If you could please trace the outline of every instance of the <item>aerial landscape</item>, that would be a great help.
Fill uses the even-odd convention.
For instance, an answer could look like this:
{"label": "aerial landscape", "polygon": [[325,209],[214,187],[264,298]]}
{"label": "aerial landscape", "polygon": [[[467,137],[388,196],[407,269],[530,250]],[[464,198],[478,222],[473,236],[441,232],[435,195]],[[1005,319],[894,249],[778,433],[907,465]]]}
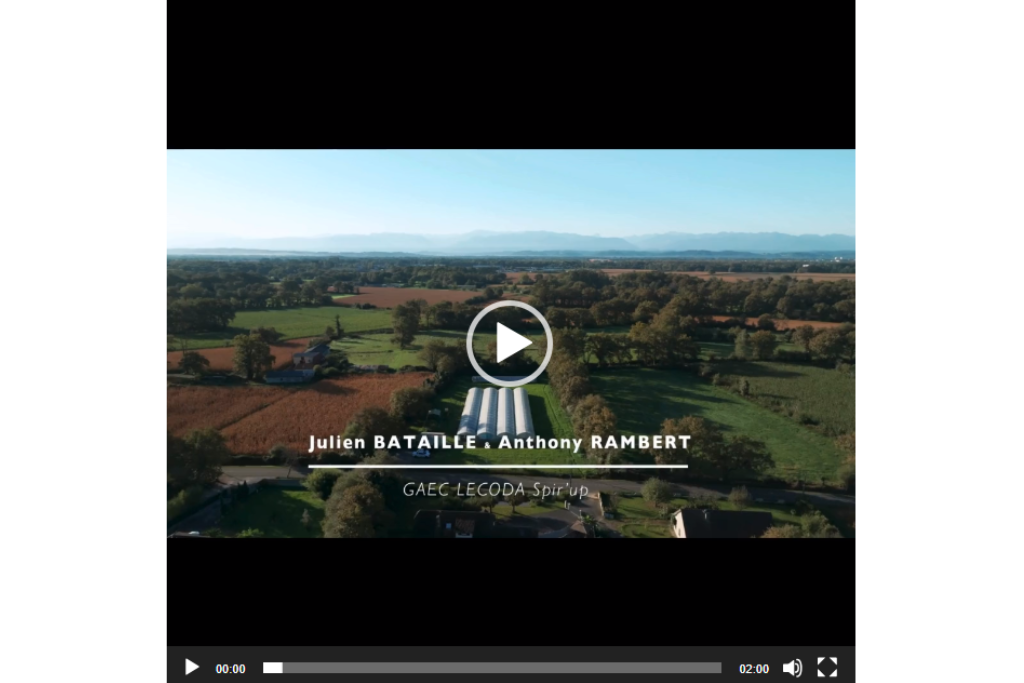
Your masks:
{"label": "aerial landscape", "polygon": [[[601,236],[570,230],[431,230],[296,234],[240,229],[234,234],[202,235],[198,228],[169,233],[167,267],[168,534],[173,537],[536,537],[540,538],[853,537],[855,524],[855,253],[851,219],[835,232],[612,230]],[[551,358],[539,378],[513,390],[496,387],[470,366],[466,331],[483,308],[512,299],[540,310],[551,330],[550,343],[540,320],[518,308],[498,308],[484,317],[469,343],[482,370],[492,377],[519,379],[538,369],[551,343]],[[181,152],[169,159],[172,217],[177,183],[183,187],[199,156]],[[818,157],[764,159],[767,168],[780,163],[800,179]],[[687,449],[636,445],[654,436],[689,435]],[[506,333],[523,338],[526,349],[506,356],[500,348]],[[375,448],[377,437],[412,437],[400,447]],[[853,154],[826,162],[845,172]],[[323,170],[340,174],[332,155]],[[540,449],[515,437],[543,439]],[[332,447],[315,446],[330,436]]]}

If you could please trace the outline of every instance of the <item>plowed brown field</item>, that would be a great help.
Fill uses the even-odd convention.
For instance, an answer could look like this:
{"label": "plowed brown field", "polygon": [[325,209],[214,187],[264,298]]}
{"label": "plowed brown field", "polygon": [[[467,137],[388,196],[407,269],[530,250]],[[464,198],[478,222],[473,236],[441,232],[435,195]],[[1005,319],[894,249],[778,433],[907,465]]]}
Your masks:
{"label": "plowed brown field", "polygon": [[[825,329],[838,327],[845,323],[815,321],[793,320],[774,320],[776,330],[783,331],[803,326],[808,325],[815,329]],[[709,316],[716,321],[723,322],[731,318],[728,316],[715,315],[717,316]],[[755,318],[746,318],[746,325],[756,325],[757,319]]]}
{"label": "plowed brown field", "polygon": [[[275,369],[291,367],[293,354],[307,349],[308,337],[283,341],[272,346],[271,351],[275,358]],[[212,372],[232,372],[233,366],[234,347],[224,347],[220,348],[198,349],[197,352],[206,357],[210,362],[208,370]],[[182,351],[167,352],[167,370],[176,369],[182,356]]]}
{"label": "plowed brown field", "polygon": [[237,454],[264,454],[277,443],[288,445],[302,453],[307,451],[311,434],[322,437],[341,434],[354,413],[363,407],[374,406],[388,408],[392,391],[399,388],[420,386],[430,373],[421,373],[353,375],[339,379],[323,380],[302,388],[266,387],[168,387],[168,429],[178,436],[191,428],[214,427],[221,429],[231,450]]}
{"label": "plowed brown field", "polygon": [[256,387],[250,386],[232,387],[199,386],[191,387],[169,386],[167,392],[168,415],[167,430],[178,436],[191,429],[211,427],[217,429],[223,429],[239,420],[287,397],[289,392],[272,387]]}

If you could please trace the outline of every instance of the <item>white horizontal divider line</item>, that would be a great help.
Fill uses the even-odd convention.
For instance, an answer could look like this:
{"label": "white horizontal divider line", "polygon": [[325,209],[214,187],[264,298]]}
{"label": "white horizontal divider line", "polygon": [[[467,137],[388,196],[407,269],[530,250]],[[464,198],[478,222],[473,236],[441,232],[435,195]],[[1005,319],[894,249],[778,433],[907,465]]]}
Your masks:
{"label": "white horizontal divider line", "polygon": [[610,469],[686,469],[689,465],[668,464],[664,465],[650,464],[618,465],[596,464],[525,464],[413,464],[310,464],[309,469],[457,469]]}

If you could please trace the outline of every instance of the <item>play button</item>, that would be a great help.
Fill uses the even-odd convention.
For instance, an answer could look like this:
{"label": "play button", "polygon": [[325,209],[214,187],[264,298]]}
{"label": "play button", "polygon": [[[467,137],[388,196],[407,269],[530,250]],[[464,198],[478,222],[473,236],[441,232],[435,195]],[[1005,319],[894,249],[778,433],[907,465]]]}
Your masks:
{"label": "play button", "polygon": [[510,356],[520,351],[533,344],[531,340],[513,331],[499,322],[497,325],[497,361],[501,362]]}
{"label": "play button", "polygon": [[185,667],[185,674],[188,675],[200,667],[190,660],[186,658]]}
{"label": "play button", "polygon": [[[502,387],[513,388],[522,386],[535,380],[543,373],[551,359],[553,351],[553,338],[549,324],[537,309],[523,302],[516,300],[503,300],[490,305],[481,310],[474,319],[469,328],[466,341],[468,357],[473,368],[479,375],[492,384]],[[542,324],[547,340],[546,353],[538,368],[528,377],[510,381],[496,379],[482,369],[476,358],[473,346],[473,339],[477,326],[486,315],[499,308],[512,307],[520,308],[528,312]],[[497,323],[497,361],[501,362],[516,353],[533,344],[531,340],[513,331],[501,323]]]}

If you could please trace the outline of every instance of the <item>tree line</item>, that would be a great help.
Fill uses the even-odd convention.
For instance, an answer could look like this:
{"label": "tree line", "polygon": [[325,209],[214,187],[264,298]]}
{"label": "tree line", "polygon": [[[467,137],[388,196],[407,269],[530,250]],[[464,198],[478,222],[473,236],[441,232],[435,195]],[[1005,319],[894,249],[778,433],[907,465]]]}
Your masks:
{"label": "tree line", "polygon": [[480,288],[505,284],[505,273],[495,268],[475,268],[465,262],[424,265],[407,263],[407,259],[329,259],[276,259],[242,260],[175,259],[168,262],[167,283],[167,298],[196,298],[204,296],[236,301],[240,309],[272,307],[299,298],[312,299],[317,292],[324,294],[331,287],[334,293],[358,293],[359,285],[372,286],[395,284],[442,289],[464,287]]}
{"label": "tree line", "polygon": [[604,437],[617,434],[617,418],[605,399],[593,391],[589,381],[589,371],[582,359],[584,336],[580,330],[558,330],[553,333],[554,351],[546,370],[550,385],[557,399],[570,418],[575,437],[583,439],[583,449],[589,459],[602,463],[618,462],[619,449],[592,448],[591,436],[598,435]]}
{"label": "tree line", "polygon": [[786,319],[843,322],[855,322],[855,282],[851,280],[823,281],[800,280],[789,276],[734,282],[661,272],[641,272],[625,273],[613,278],[599,271],[587,269],[549,275],[537,280],[530,289],[530,294],[553,326],[573,325],[583,327],[624,325],[666,307],[671,307],[683,314],[698,317],[715,315],[757,317],[766,314]]}

